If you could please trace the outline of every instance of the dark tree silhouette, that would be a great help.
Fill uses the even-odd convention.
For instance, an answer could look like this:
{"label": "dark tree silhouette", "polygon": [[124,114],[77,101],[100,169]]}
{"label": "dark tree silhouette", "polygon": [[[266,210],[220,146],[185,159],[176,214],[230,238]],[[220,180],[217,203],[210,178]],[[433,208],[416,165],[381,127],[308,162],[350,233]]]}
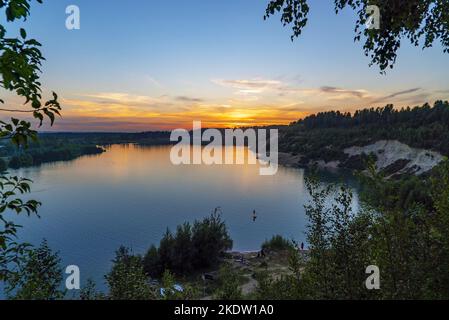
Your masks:
{"label": "dark tree silhouette", "polygon": [[[10,38],[4,25],[0,24],[0,88],[4,91],[14,92],[25,100],[24,108],[0,108],[1,112],[20,113],[30,113],[42,124],[45,115],[53,125],[55,114],[59,115],[60,107],[56,93],[53,93],[53,98],[47,101],[42,101],[42,93],[40,79],[41,66],[44,59],[39,48],[41,44],[34,39],[28,39],[26,30],[22,28],[18,32],[20,36],[16,38]],[[11,273],[11,265],[19,263],[19,258],[27,249],[28,245],[17,242],[17,229],[21,227],[10,220],[5,216],[9,212],[20,213],[25,211],[28,215],[36,214],[40,203],[34,200],[22,201],[21,195],[30,191],[30,180],[18,177],[10,177],[2,173],[0,177],[0,280],[4,280]],[[0,121],[0,139],[9,139],[16,145],[20,147],[26,147],[30,138],[34,141],[37,137],[37,132],[33,130],[29,121],[12,118],[10,122]],[[20,20],[26,20],[30,13],[31,0],[0,0],[0,10],[5,13],[5,19],[0,20],[10,23]],[[0,105],[6,104],[4,100],[0,98]],[[43,0],[35,0],[40,4]]]}
{"label": "dark tree silhouette", "polygon": [[[425,48],[431,47],[439,39],[445,53],[449,53],[449,1],[445,0],[334,0],[335,12],[339,13],[342,9],[348,7],[357,12],[358,19],[355,28],[355,42],[365,38],[364,49],[365,55],[371,58],[371,65],[378,65],[383,73],[388,67],[392,69],[397,57],[397,52],[403,39],[408,39],[413,45]],[[308,15],[310,8],[307,0],[271,0],[266,8],[265,20],[277,12],[281,12],[281,23],[292,26],[293,31],[292,40],[301,34],[308,21]],[[369,14],[367,9],[369,5],[376,5],[380,11],[380,29],[364,28],[368,20]]]}

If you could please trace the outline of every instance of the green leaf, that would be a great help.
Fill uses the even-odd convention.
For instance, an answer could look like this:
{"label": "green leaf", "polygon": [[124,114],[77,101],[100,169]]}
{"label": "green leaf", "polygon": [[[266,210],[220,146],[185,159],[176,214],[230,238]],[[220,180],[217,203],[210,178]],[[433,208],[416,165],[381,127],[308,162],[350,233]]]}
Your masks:
{"label": "green leaf", "polygon": [[32,105],[33,108],[37,109],[41,107],[41,102],[38,100],[33,100]]}
{"label": "green leaf", "polygon": [[26,29],[21,28],[20,30],[20,34],[23,39],[26,39],[27,35],[26,31],[24,30]]}
{"label": "green leaf", "polygon": [[39,119],[40,123],[39,125],[41,126],[43,121],[43,115],[40,113],[36,111],[34,111],[33,114],[34,118]]}
{"label": "green leaf", "polygon": [[51,126],[53,126],[55,118],[54,114],[48,110],[46,109],[45,108],[44,112],[49,118],[51,122]]}
{"label": "green leaf", "polygon": [[31,39],[27,41],[24,43],[27,45],[37,46],[41,46],[41,43],[34,39]]}

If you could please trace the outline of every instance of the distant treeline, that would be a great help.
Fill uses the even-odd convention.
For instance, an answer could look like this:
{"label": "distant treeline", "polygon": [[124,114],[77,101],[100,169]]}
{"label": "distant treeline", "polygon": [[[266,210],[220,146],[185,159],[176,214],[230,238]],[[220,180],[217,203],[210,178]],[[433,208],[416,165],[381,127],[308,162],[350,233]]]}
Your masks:
{"label": "distant treeline", "polygon": [[304,163],[310,160],[322,160],[326,161],[339,160],[345,160],[347,156],[342,152],[346,147],[367,145],[380,140],[397,140],[412,147],[421,148],[437,151],[445,155],[449,155],[449,102],[437,101],[432,108],[429,104],[413,108],[409,107],[397,110],[391,105],[381,108],[375,108],[359,110],[353,114],[336,111],[323,112],[309,116],[280,129],[279,150],[302,155]]}
{"label": "distant treeline", "polygon": [[112,144],[120,144],[137,143],[141,145],[164,145],[170,143],[170,131],[150,131],[146,132],[138,132],[134,133],[120,132],[91,132],[85,133],[77,132],[41,133],[39,137],[40,140],[45,138],[70,141],[74,143],[81,144],[107,145]]}
{"label": "distant treeline", "polygon": [[56,161],[68,161],[84,155],[101,154],[105,150],[100,146],[105,145],[125,143],[137,143],[141,145],[161,145],[168,144],[170,132],[156,131],[158,132],[126,133],[40,133],[39,138],[37,142],[32,142],[26,147],[19,149],[10,143],[6,143],[0,146],[0,171],[4,171],[8,168],[17,169],[23,167],[28,167]]}
{"label": "distant treeline", "polygon": [[436,122],[440,122],[447,125],[449,122],[449,107],[447,102],[437,101],[432,108],[428,103],[423,105],[412,108],[409,107],[397,110],[391,104],[381,108],[374,108],[358,110],[353,113],[336,111],[321,112],[307,117],[294,123],[304,126],[305,129],[328,128],[342,127],[345,128],[357,126],[369,126],[374,124],[383,126],[383,127],[396,124],[406,124],[411,127],[415,128],[428,125]]}
{"label": "distant treeline", "polygon": [[14,146],[9,144],[3,145],[0,149],[0,170],[4,172],[7,168],[16,169],[23,167],[28,167],[56,161],[65,161],[72,160],[80,156],[85,155],[99,154],[103,152],[103,148],[99,147],[94,144],[85,144],[75,143],[71,141],[49,138],[48,137],[42,139],[35,143],[31,143],[27,148],[18,149]]}
{"label": "distant treeline", "polygon": [[[338,111],[321,112],[292,123],[287,126],[273,126],[264,128],[279,128],[279,151],[302,155],[300,165],[307,165],[310,161],[323,160],[327,162],[336,160],[344,163],[349,158],[343,151],[346,147],[357,146],[364,146],[380,140],[397,140],[412,147],[421,148],[437,151],[445,155],[449,155],[449,103],[445,101],[436,101],[433,107],[428,104],[411,108],[395,109],[392,104],[381,108],[374,108],[359,110],[352,114]],[[0,169],[7,167],[15,168],[36,165],[46,162],[65,160],[71,160],[82,155],[100,153],[104,150],[96,146],[103,145],[135,143],[141,145],[167,145],[177,143],[170,141],[170,131],[153,131],[136,133],[104,133],[100,132],[84,133],[39,133],[39,143],[31,143],[27,149],[18,150],[9,144],[1,145],[0,152]],[[351,162],[347,168],[358,167],[360,163],[355,164]],[[220,129],[222,135],[225,129]]]}

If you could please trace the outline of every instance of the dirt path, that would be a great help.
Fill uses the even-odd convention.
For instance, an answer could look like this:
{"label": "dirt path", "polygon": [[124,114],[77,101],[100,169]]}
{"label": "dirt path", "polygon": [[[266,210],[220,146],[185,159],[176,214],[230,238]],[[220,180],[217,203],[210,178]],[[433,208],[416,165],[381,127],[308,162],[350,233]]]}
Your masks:
{"label": "dirt path", "polygon": [[250,280],[246,283],[241,286],[242,293],[245,295],[251,294],[252,293],[256,290],[258,283],[249,273],[248,275],[246,275]]}

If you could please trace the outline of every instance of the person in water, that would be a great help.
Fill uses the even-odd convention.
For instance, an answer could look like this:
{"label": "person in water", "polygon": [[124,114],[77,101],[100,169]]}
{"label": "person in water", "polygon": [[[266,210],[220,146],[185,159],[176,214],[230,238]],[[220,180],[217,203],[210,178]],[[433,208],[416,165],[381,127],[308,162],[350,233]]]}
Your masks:
{"label": "person in water", "polygon": [[252,218],[254,223],[256,221],[257,217],[256,211],[254,209],[253,212],[253,217]]}

